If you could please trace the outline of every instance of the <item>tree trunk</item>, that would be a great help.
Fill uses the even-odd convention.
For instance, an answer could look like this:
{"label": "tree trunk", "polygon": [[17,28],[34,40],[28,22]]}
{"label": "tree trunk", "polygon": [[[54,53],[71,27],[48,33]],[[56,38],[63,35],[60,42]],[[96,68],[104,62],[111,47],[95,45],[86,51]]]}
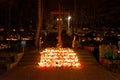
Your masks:
{"label": "tree trunk", "polygon": [[42,0],[38,0],[38,21],[36,33],[35,38],[35,44],[36,48],[39,48],[39,42],[41,29],[42,23]]}
{"label": "tree trunk", "polygon": [[76,31],[77,26],[78,22],[77,15],[77,0],[74,0],[74,30]]}

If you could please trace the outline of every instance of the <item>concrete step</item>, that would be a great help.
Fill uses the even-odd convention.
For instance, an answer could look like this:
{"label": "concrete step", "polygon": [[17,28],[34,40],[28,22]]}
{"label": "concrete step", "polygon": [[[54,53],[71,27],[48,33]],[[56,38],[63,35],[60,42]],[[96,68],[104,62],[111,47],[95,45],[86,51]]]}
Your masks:
{"label": "concrete step", "polygon": [[18,66],[22,66],[33,65],[38,65],[38,63],[40,60],[40,55],[39,51],[35,50],[34,50],[30,52],[29,53],[29,49],[28,52],[25,52],[22,58],[18,64]]}
{"label": "concrete step", "polygon": [[19,66],[23,66],[34,65],[38,65],[38,62],[21,62],[17,65]]}
{"label": "concrete step", "polygon": [[39,60],[40,62],[40,57],[38,56],[32,56],[30,57],[31,56],[22,58],[18,65],[20,66],[23,65],[34,65],[38,64]]}
{"label": "concrete step", "polygon": [[40,61],[40,58],[35,58],[29,59],[25,58],[20,61],[21,62],[27,62],[32,61],[30,62],[36,61]]}
{"label": "concrete step", "polygon": [[33,55],[30,54],[24,55],[24,53],[22,58],[26,57],[30,58],[28,57],[39,57],[41,55],[39,54],[31,54]]}
{"label": "concrete step", "polygon": [[86,65],[93,65],[98,64],[97,60],[95,58],[92,54],[92,53],[89,52],[84,50],[78,50],[76,51],[78,56],[78,57],[81,64]]}

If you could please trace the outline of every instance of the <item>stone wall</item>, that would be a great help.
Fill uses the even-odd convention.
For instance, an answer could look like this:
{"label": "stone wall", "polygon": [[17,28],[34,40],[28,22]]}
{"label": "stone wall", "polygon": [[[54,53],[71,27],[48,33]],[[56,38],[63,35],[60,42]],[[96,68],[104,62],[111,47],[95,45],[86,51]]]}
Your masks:
{"label": "stone wall", "polygon": [[17,64],[21,59],[23,55],[22,51],[21,53],[1,53],[0,56],[0,70],[4,70],[2,69],[6,70],[4,71],[9,70],[16,66]]}

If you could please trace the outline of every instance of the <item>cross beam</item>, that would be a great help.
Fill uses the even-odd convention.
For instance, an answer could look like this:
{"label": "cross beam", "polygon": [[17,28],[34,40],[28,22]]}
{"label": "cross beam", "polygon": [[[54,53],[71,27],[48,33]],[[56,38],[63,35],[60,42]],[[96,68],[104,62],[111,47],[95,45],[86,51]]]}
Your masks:
{"label": "cross beam", "polygon": [[57,15],[62,14],[70,14],[67,12],[51,12],[51,14],[59,14]]}
{"label": "cross beam", "polygon": [[61,23],[60,19],[62,14],[69,14],[69,12],[62,12],[61,10],[61,6],[59,4],[59,11],[52,11],[51,14],[55,14],[58,15],[58,42],[57,47],[62,47],[61,32]]}

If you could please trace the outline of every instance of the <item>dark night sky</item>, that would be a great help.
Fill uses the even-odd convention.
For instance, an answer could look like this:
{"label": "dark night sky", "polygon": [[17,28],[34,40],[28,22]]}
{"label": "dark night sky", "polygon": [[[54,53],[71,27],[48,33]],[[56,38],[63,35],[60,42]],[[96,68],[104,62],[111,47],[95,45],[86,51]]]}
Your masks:
{"label": "dark night sky", "polygon": [[[36,1],[38,0],[34,1],[36,0],[11,0],[8,2],[3,0],[0,4],[1,4],[0,7],[0,11],[1,9],[0,14],[0,20],[1,24],[4,23],[2,24],[6,23],[4,24],[8,23],[9,19],[9,13],[11,13],[10,15],[11,17],[10,16],[11,24],[17,24],[15,25],[19,24],[19,23],[21,19],[24,23],[24,21],[29,21],[34,19],[34,21],[37,17],[37,2]],[[11,5],[11,11],[9,12],[9,5]],[[9,2],[12,1],[11,3]]]}
{"label": "dark night sky", "polygon": [[[120,26],[120,4],[119,6],[120,0],[77,0],[77,5],[78,5],[77,9],[79,13],[77,13],[81,15],[79,20],[84,19],[82,18],[87,19],[88,19],[92,16],[94,15],[97,21],[102,21],[106,24],[119,24]],[[36,22],[37,20],[37,0],[0,0],[0,24],[4,24],[8,23],[9,17],[8,19],[9,15],[9,5],[12,5],[11,12],[11,23],[15,24],[17,25],[21,19],[24,22],[28,21],[33,20],[33,22]],[[49,12],[52,11],[57,10],[58,4],[58,0],[43,0],[44,2],[44,12],[47,14],[51,13]],[[67,10],[71,10],[71,12],[75,12],[73,11],[74,7],[74,0],[61,0],[62,8]],[[94,10],[95,8],[95,12],[94,14]]]}

